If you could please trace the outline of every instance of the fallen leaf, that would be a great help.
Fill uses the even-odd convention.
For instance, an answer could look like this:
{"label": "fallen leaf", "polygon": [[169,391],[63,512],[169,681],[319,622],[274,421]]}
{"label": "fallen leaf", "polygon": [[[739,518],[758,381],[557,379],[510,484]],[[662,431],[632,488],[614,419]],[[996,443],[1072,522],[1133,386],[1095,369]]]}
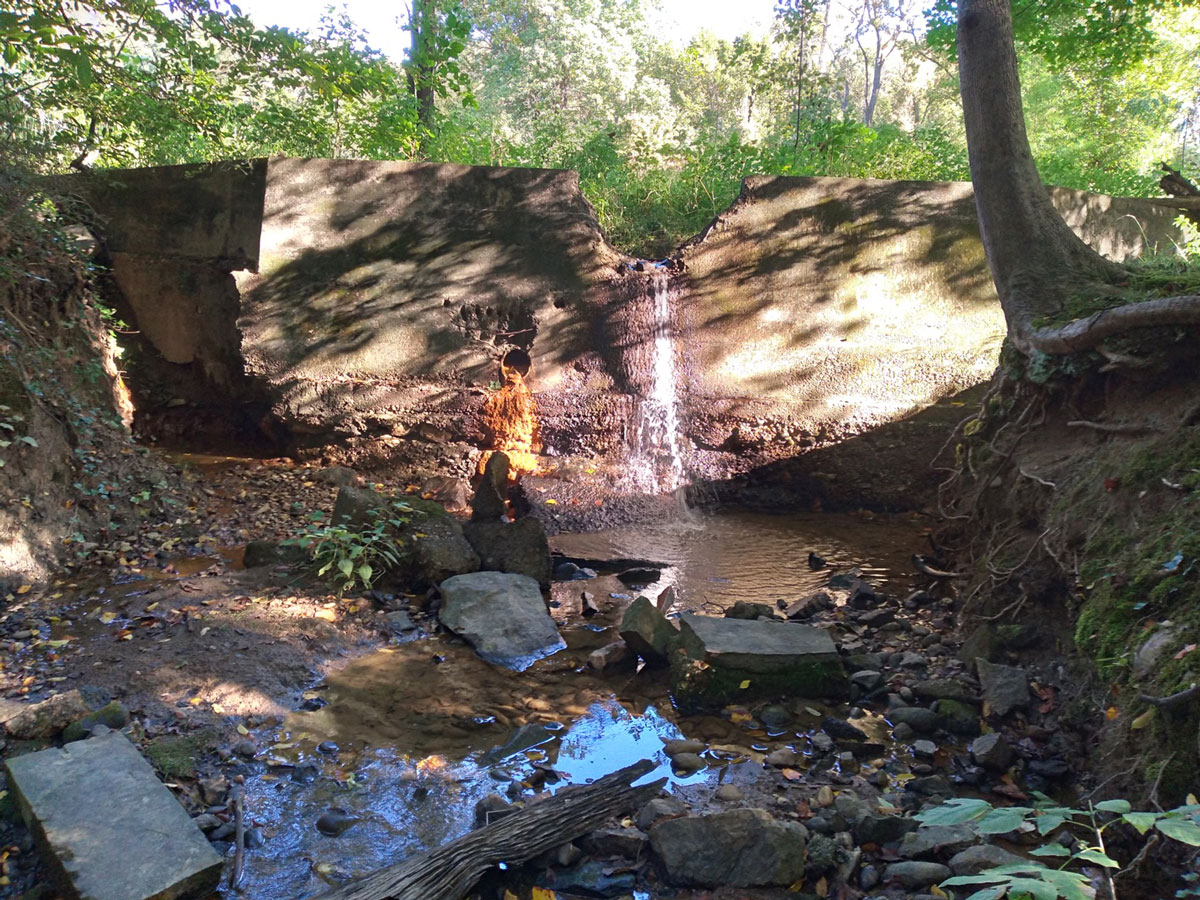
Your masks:
{"label": "fallen leaf", "polygon": [[1197,649],[1197,644],[1193,643],[1187,645],[1174,655],[1174,659],[1178,660],[1189,654]]}
{"label": "fallen leaf", "polygon": [[543,502],[547,505],[557,505],[558,501],[552,498],[548,498]]}
{"label": "fallen leaf", "polygon": [[949,898],[948,894],[936,885],[931,885],[928,892],[933,896],[940,898]]}
{"label": "fallen leaf", "polygon": [[251,734],[244,724],[238,724],[237,728],[237,732],[244,736]]}
{"label": "fallen leaf", "polygon": [[827,898],[829,894],[829,888],[827,878],[821,877],[814,887],[814,893],[821,898]]}
{"label": "fallen leaf", "polygon": [[1107,720],[1112,721],[1119,717],[1119,712],[1116,706],[1110,706],[1105,711],[1105,716]]}
{"label": "fallen leaf", "polygon": [[741,682],[739,686],[740,689],[744,690],[749,688],[751,684],[751,680],[747,679]]}
{"label": "fallen leaf", "polygon": [[116,614],[110,611],[105,611],[99,616],[99,620],[104,624],[111,624],[116,618]]}
{"label": "fallen leaf", "polygon": [[16,595],[23,595],[27,593],[32,589],[32,585],[28,584],[23,584],[18,587],[16,591]]}
{"label": "fallen leaf", "polygon": [[1155,716],[1156,708],[1151,707],[1138,716],[1131,722],[1130,727],[1133,730],[1141,730],[1148,726]]}
{"label": "fallen leaf", "polygon": [[781,769],[782,776],[789,781],[797,781],[803,777],[802,773],[794,769],[788,768]]}

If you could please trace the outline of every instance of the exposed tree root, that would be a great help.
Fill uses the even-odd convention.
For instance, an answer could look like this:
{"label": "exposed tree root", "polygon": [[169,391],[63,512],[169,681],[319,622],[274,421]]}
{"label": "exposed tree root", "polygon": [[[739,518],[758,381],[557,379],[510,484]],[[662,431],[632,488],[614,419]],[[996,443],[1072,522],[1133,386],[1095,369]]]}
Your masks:
{"label": "exposed tree root", "polygon": [[1130,423],[1107,423],[1082,420],[1071,420],[1066,423],[1067,427],[1080,428],[1086,428],[1100,433],[1117,435],[1140,436],[1159,432],[1159,429],[1149,425]]}
{"label": "exposed tree root", "polygon": [[1188,703],[1196,699],[1200,699],[1200,685],[1194,684],[1188,688],[1164,697],[1155,697],[1143,694],[1138,699],[1158,707],[1165,708],[1174,708]]}
{"label": "exposed tree root", "polygon": [[[1011,323],[1010,337],[1016,347],[1027,355],[1034,351],[1051,355],[1070,354],[1094,348],[1106,339],[1135,329],[1154,327],[1196,325],[1200,324],[1200,295],[1190,295],[1156,298],[1103,310],[1056,328],[1035,328],[1028,321],[1018,320]],[[1027,308],[1036,308],[1027,301]]]}

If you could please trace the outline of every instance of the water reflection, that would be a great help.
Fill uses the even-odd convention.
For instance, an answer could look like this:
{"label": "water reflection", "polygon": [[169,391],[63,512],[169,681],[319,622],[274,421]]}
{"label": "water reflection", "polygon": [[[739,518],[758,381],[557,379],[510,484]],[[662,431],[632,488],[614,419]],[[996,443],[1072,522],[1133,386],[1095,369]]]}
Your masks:
{"label": "water reflection", "polygon": [[[879,581],[911,570],[910,555],[921,545],[925,522],[911,516],[881,516],[820,513],[776,515],[724,511],[717,514],[696,514],[677,521],[581,534],[561,534],[550,539],[554,550],[570,558],[592,561],[620,559],[654,561],[669,566],[659,581],[641,592],[653,597],[672,584],[679,599],[676,610],[718,613],[739,600],[770,602],[783,599],[789,602],[823,588],[832,572],[857,567],[867,577]],[[811,569],[807,560],[813,551],[828,563],[819,572]]]}

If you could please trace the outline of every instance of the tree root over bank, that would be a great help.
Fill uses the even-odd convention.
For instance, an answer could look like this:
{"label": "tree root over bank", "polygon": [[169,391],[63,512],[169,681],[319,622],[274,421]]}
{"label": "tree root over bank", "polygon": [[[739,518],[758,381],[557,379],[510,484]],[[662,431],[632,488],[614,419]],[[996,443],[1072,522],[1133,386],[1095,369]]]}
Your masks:
{"label": "tree root over bank", "polygon": [[1018,320],[1014,324],[1011,337],[1018,349],[1027,354],[1034,351],[1050,355],[1062,355],[1093,349],[1107,339],[1137,329],[1176,326],[1200,325],[1200,295],[1191,294],[1156,298],[1103,310],[1055,328],[1035,328],[1030,323]]}

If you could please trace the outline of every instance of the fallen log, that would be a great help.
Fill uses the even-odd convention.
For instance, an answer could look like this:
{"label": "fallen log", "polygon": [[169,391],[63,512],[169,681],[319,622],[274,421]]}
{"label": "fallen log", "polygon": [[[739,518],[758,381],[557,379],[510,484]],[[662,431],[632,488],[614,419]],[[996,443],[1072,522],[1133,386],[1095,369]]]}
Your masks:
{"label": "fallen log", "polygon": [[613,816],[626,812],[656,796],[666,779],[635,788],[631,782],[653,770],[655,765],[646,759],[585,785],[571,786],[440,847],[371,874],[349,884],[319,896],[316,900],[460,900],[486,871],[502,862],[514,866],[592,831]]}

